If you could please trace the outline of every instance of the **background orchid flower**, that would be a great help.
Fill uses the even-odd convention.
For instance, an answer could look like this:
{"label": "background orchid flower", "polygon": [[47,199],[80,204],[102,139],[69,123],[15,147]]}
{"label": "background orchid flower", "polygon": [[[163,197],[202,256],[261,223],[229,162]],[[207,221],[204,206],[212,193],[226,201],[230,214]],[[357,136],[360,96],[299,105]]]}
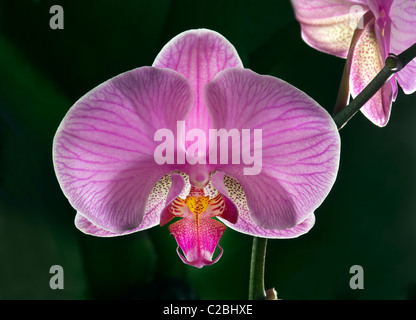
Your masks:
{"label": "background orchid flower", "polygon": [[[315,220],[314,211],[325,199],[335,180],[339,164],[340,142],[337,128],[328,113],[306,94],[277,78],[259,75],[243,67],[236,50],[222,35],[209,30],[201,29],[187,31],[173,38],[162,50],[151,67],[142,67],[119,75],[103,83],[85,95],[72,106],[61,123],[54,138],[53,157],[55,171],[62,190],[76,211],[75,225],[84,233],[103,237],[123,235],[165,224],[178,217],[169,227],[178,244],[178,253],[183,262],[200,268],[218,261],[222,253],[212,258],[226,226],[243,233],[266,238],[289,238],[298,236],[310,230]],[[184,121],[187,130],[198,129],[206,133],[212,128],[231,130],[262,129],[262,171],[256,175],[245,175],[243,164],[181,163],[156,163],[154,153],[160,142],[156,141],[155,134],[160,128],[168,129],[180,136],[177,125],[178,121]],[[188,144],[175,144],[175,160],[180,152],[188,152]],[[246,155],[253,154],[253,148],[242,148]],[[209,143],[204,151],[209,155]]]}
{"label": "background orchid flower", "polygon": [[[416,14],[415,1],[411,0],[315,0],[308,1],[292,0],[296,18],[300,22],[304,41],[315,49],[343,58],[347,58],[345,75],[349,77],[349,92],[354,99],[384,66],[384,62],[389,54],[399,54],[416,42]],[[394,75],[361,109],[364,115],[376,125],[382,127],[386,125],[390,116],[392,102],[396,99],[398,92],[397,82],[406,94],[410,94],[416,91],[416,60],[413,60],[403,69]]]}

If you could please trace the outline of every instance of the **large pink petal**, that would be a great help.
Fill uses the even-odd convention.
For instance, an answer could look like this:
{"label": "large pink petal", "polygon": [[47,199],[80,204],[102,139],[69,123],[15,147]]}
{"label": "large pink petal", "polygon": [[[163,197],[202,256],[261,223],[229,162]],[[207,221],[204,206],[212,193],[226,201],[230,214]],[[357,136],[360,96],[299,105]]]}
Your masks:
{"label": "large pink petal", "polygon": [[217,32],[205,29],[199,29],[197,30],[189,30],[178,35],[166,44],[154,61],[153,66],[157,67],[173,69],[185,76],[190,82],[195,96],[194,105],[190,114],[186,121],[186,130],[197,128],[207,131],[211,126],[210,118],[202,98],[202,91],[206,83],[212,80],[218,72],[231,67],[242,67],[242,63],[235,49],[229,41]]}
{"label": "large pink petal", "polygon": [[296,19],[300,22],[303,40],[312,47],[320,51],[334,55],[339,57],[346,58],[352,37],[360,18],[369,9],[365,0],[360,1],[344,0],[292,0],[292,4],[294,8]]}
{"label": "large pink petal", "polygon": [[149,197],[157,182],[175,168],[169,165],[159,165],[155,162],[154,153],[156,146],[154,135],[157,129],[166,128],[175,131],[177,120],[184,120],[188,114],[192,105],[192,93],[188,80],[175,71],[150,67],[143,67],[122,74],[105,82],[81,98],[69,111],[59,127],[54,139],[53,152],[54,165],[58,180],[64,193],[77,212],[98,228],[115,233],[121,233],[139,227],[142,222],[147,209],[163,205],[167,195],[169,188],[162,188],[158,197]]}
{"label": "large pink petal", "polygon": [[[403,0],[396,0],[392,2],[390,9],[389,16],[391,20],[390,43],[390,51],[394,54],[399,54],[415,43],[416,43],[416,14],[415,1]],[[416,91],[416,59],[413,59],[406,67],[399,72],[395,76],[403,90],[406,94],[410,94]]]}
{"label": "large pink petal", "polygon": [[[355,98],[370,82],[380,71],[384,67],[383,52],[384,44],[377,41],[374,21],[367,24],[363,32],[358,40],[353,53],[351,61],[350,80],[350,88],[352,97]],[[386,125],[389,119],[391,110],[391,106],[393,98],[393,89],[390,80],[360,109],[368,119],[378,126],[382,127]]]}
{"label": "large pink petal", "polygon": [[[223,128],[228,131],[235,128],[241,132],[245,129],[250,129],[251,135],[250,148],[242,152],[239,164],[218,164],[217,169],[236,179],[241,185],[244,191],[253,221],[264,229],[289,229],[303,222],[322,202],[329,192],[335,180],[339,164],[340,148],[340,138],[335,124],[329,114],[313,100],[304,93],[287,83],[274,77],[259,75],[247,69],[230,69],[222,72],[206,86],[205,96],[207,105],[211,115],[214,128]],[[248,159],[248,155],[253,155],[254,165],[261,164],[261,172],[257,175],[251,171],[248,175],[247,168],[253,166]],[[262,134],[260,147],[253,139],[254,129],[260,129]]]}

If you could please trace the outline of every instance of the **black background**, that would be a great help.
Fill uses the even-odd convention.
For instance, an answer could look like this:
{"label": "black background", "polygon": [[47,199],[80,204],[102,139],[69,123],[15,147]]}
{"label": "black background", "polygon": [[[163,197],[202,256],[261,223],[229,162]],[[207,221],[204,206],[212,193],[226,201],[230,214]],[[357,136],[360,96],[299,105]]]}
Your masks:
{"label": "black background", "polygon": [[[239,1],[192,1],[188,0],[128,1],[58,1],[0,0],[0,299],[246,299],[248,295],[248,281],[252,238],[228,229],[219,243],[225,251],[218,263],[200,270],[183,264],[176,254],[176,243],[166,227],[157,227],[127,236],[112,238],[98,238],[85,235],[76,229],[73,222],[75,212],[61,192],[53,171],[51,152],[53,136],[63,116],[77,99],[102,82],[124,71],[151,64],[163,45],[180,32],[190,29],[204,27],[220,32],[235,46],[246,68],[283,79],[303,90],[331,113],[334,104],[343,67],[344,60],[319,52],[307,46],[300,37],[300,25],[295,21],[290,1],[243,0]],[[415,167],[416,153],[416,95],[407,96],[400,90],[389,124],[379,129],[358,113],[341,132],[342,150],[340,169],[336,183],[324,204],[317,210],[315,227],[307,234],[292,240],[269,240],[266,267],[266,288],[275,287],[281,299],[416,299],[416,171]],[[49,268],[57,264],[64,268],[64,290],[51,290],[49,286]],[[49,8],[58,3],[64,8],[64,30],[51,30]],[[349,286],[351,265],[361,265],[364,270],[364,290],[352,290]]]}

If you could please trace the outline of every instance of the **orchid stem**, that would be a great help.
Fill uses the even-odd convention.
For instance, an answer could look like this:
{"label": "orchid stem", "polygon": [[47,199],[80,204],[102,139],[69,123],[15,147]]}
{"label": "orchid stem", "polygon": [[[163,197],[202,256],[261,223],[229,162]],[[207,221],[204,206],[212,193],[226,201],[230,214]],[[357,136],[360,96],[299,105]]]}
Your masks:
{"label": "orchid stem", "polygon": [[416,57],[416,43],[398,55],[389,55],[385,61],[385,65],[372,81],[366,86],[356,98],[349,103],[350,104],[336,114],[335,114],[333,118],[339,130],[345,126],[345,125],[376,92],[397,72],[401,70],[411,61]]}
{"label": "orchid stem", "polygon": [[253,240],[251,262],[250,270],[249,293],[249,300],[266,300],[266,295],[264,283],[264,276],[265,260],[267,243],[267,239],[265,238],[254,237]]}

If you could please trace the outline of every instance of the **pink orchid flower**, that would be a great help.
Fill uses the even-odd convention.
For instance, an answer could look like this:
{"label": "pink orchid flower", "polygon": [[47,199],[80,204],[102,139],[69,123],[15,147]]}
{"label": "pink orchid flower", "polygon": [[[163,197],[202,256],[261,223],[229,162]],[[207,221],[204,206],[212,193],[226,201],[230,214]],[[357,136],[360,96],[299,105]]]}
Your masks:
{"label": "pink orchid flower", "polygon": [[[63,192],[77,211],[74,225],[84,233],[104,237],[123,235],[165,224],[178,217],[169,227],[178,244],[178,253],[183,262],[199,268],[217,262],[223,251],[214,259],[213,255],[226,226],[243,233],[265,238],[292,238],[308,232],[315,222],[314,210],[323,202],[335,180],[339,164],[340,144],[338,131],[329,114],[306,94],[277,78],[259,75],[243,67],[235,49],[224,37],[214,31],[201,29],[184,32],[172,39],[162,50],[151,67],[142,67],[119,75],[103,83],[78,100],[65,116],[56,133],[53,146],[53,159],[56,174]],[[212,149],[195,150],[189,140],[183,141],[183,126],[190,132],[208,133],[215,128],[237,133],[251,130],[247,144],[241,145],[242,155],[228,164],[221,161],[206,161]],[[247,175],[247,165],[237,160],[253,158],[257,150],[250,143],[256,138],[251,134],[254,129],[261,129],[261,154],[257,156],[262,169]],[[169,141],[157,138],[161,128],[181,137],[172,147],[173,161],[167,159],[168,146],[157,159],[156,150]],[[236,144],[230,143],[225,151],[231,153]]]}
{"label": "pink orchid flower", "polygon": [[[301,26],[303,40],[312,47],[323,52],[347,59],[347,71],[349,75],[349,91],[353,99],[359,94],[384,66],[384,62],[390,53],[398,55],[416,42],[416,9],[414,0],[312,0],[308,1],[298,0],[292,0],[296,17]],[[396,99],[398,92],[397,81],[406,94],[410,94],[416,91],[416,60],[413,60],[403,69],[397,73],[361,108],[362,113],[371,121],[378,126],[382,127],[386,125],[390,117],[392,102]]]}

